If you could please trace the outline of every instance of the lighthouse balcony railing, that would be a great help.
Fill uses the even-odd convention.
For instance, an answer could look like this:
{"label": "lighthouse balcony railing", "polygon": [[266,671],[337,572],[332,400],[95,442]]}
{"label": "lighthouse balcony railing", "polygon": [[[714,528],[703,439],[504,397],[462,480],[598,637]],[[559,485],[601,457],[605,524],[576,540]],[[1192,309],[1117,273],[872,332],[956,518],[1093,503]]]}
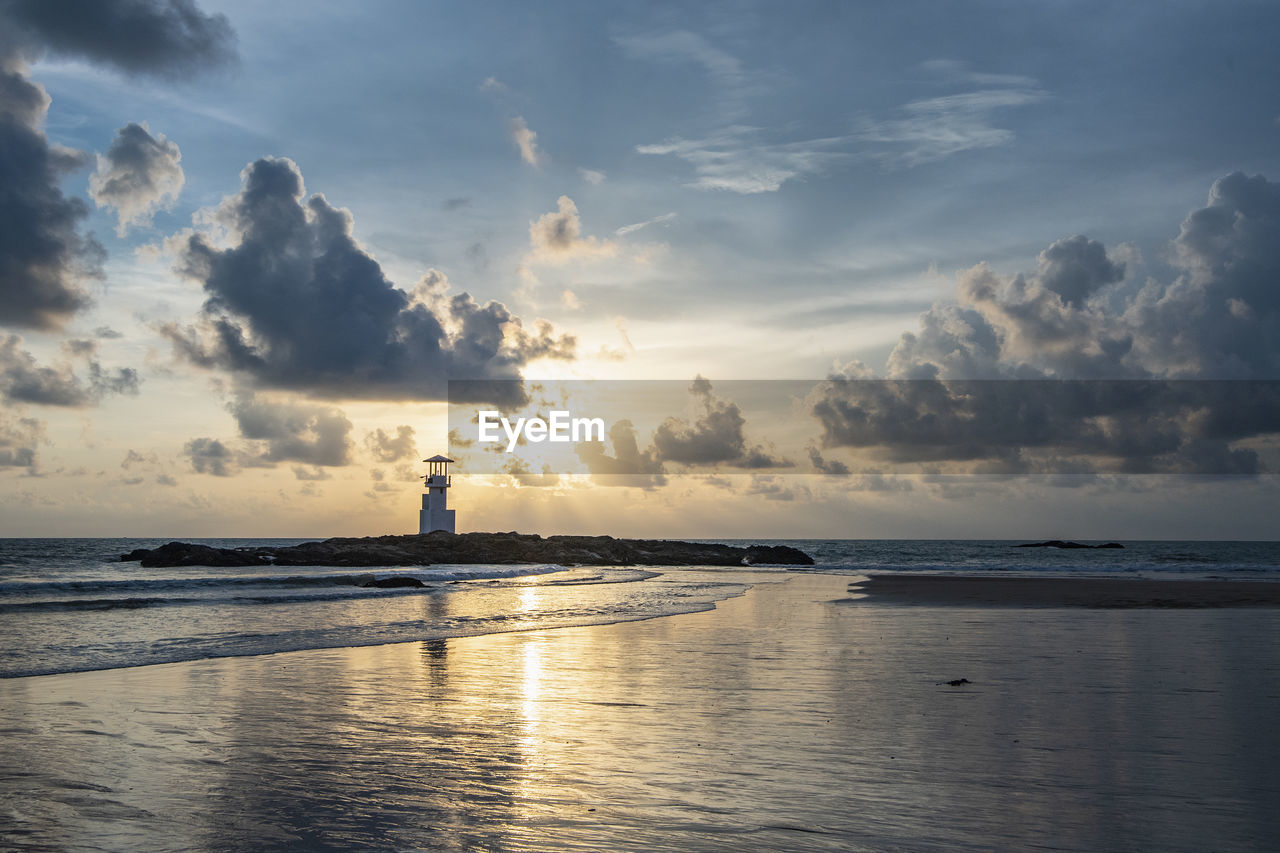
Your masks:
{"label": "lighthouse balcony railing", "polygon": [[426,485],[428,486],[447,487],[451,485],[451,477],[447,475],[429,475],[426,479]]}

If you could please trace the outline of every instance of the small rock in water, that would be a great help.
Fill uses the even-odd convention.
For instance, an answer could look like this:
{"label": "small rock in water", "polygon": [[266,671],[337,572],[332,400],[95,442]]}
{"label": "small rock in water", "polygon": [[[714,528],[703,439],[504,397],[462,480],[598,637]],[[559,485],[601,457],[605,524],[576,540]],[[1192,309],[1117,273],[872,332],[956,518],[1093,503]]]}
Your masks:
{"label": "small rock in water", "polygon": [[965,685],[973,683],[966,678],[960,678],[952,680],[945,682],[949,686],[960,686]]}
{"label": "small rock in water", "polygon": [[418,588],[425,587],[425,583],[417,578],[406,576],[398,576],[394,577],[370,580],[359,585],[364,588],[381,588],[385,589],[398,588]]}

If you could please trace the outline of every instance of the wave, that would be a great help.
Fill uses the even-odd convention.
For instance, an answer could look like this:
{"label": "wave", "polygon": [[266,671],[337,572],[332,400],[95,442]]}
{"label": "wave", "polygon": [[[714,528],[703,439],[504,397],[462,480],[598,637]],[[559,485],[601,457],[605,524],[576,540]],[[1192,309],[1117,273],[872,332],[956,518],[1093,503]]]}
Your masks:
{"label": "wave", "polygon": [[27,596],[66,593],[104,593],[145,592],[171,590],[207,590],[221,588],[232,589],[246,587],[327,587],[338,586],[359,587],[371,581],[391,576],[415,578],[425,583],[490,579],[504,579],[566,571],[563,566],[552,564],[540,565],[428,568],[347,574],[227,576],[221,577],[188,577],[37,581],[12,581],[0,583],[0,596]]}

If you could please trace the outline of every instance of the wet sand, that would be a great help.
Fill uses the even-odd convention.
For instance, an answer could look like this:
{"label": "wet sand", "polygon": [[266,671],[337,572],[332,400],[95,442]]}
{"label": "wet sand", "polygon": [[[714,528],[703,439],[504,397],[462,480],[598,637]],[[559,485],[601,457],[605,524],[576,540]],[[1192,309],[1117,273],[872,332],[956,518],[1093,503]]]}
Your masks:
{"label": "wet sand", "polygon": [[1094,577],[1006,577],[906,574],[873,575],[850,587],[851,591],[874,602],[942,606],[1133,608],[1171,608],[1280,607],[1280,583],[1266,581],[1153,579]]}
{"label": "wet sand", "polygon": [[1057,609],[883,606],[870,599],[847,606],[849,576],[754,576],[755,589],[710,611],[633,623],[0,680],[0,848],[147,850],[404,849],[547,850],[1153,850],[1266,849],[1280,831],[1280,612],[1266,609]]}

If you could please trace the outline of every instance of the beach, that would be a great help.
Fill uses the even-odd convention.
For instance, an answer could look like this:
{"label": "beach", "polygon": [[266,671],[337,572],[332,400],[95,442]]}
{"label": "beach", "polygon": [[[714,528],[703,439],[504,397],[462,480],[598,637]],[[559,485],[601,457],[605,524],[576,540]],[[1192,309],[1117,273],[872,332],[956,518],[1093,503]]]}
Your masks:
{"label": "beach", "polygon": [[1264,849],[1280,830],[1280,734],[1273,725],[1280,707],[1280,611],[1265,608],[1105,609],[900,605],[850,599],[851,576],[755,572],[750,590],[707,611],[629,622],[0,680],[2,844],[13,849],[211,850],[326,849],[628,850]]}

